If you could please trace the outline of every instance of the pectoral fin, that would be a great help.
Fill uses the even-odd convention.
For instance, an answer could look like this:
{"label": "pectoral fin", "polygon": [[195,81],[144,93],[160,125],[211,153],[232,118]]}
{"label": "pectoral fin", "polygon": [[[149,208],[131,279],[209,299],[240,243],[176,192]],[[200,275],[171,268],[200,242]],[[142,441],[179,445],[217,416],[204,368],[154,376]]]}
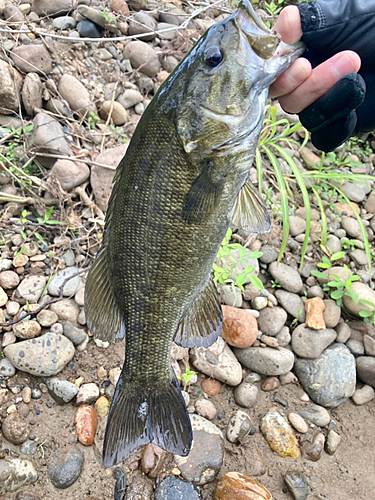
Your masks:
{"label": "pectoral fin", "polygon": [[251,182],[247,180],[240,190],[231,214],[231,224],[236,228],[240,228],[249,233],[265,233],[269,232],[271,225],[269,213],[263,200]]}
{"label": "pectoral fin", "polygon": [[201,291],[192,307],[181,321],[174,339],[175,343],[183,347],[208,347],[214,343],[220,335],[222,327],[222,311],[220,301],[219,294],[211,276],[209,281],[205,288]]}

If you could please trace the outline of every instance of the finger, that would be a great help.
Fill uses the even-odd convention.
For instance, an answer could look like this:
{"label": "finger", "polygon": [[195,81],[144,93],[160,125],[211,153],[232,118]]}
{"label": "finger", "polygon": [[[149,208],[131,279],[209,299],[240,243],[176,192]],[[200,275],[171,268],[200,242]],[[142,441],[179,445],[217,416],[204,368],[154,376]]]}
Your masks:
{"label": "finger", "polygon": [[271,85],[269,93],[269,97],[278,97],[286,95],[292,93],[296,89],[311,75],[312,71],[311,63],[306,59],[300,58],[294,62],[292,66],[278,77],[275,82]]}
{"label": "finger", "polygon": [[295,6],[289,6],[285,8],[281,11],[277,21],[273,29],[275,31],[281,35],[282,39],[285,43],[292,44],[300,40],[302,36],[302,30],[300,16],[298,7],[294,5]]}
{"label": "finger", "polygon": [[310,105],[330,90],[336,84],[339,79],[347,74],[354,72],[358,72],[361,64],[360,56],[352,51],[344,51],[337,54],[328,60],[324,62],[312,70],[311,74],[305,81],[289,94],[280,97],[279,101],[284,110],[290,113],[298,113]]}

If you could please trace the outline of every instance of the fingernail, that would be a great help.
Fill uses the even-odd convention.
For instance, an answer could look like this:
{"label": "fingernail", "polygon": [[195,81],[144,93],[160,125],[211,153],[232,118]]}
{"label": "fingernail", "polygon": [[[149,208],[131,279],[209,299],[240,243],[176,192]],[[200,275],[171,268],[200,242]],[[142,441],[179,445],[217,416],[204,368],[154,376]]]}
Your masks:
{"label": "fingernail", "polygon": [[353,62],[351,58],[344,54],[343,54],[338,57],[332,61],[333,67],[333,68],[337,74],[338,77],[340,78],[352,72],[353,72]]}

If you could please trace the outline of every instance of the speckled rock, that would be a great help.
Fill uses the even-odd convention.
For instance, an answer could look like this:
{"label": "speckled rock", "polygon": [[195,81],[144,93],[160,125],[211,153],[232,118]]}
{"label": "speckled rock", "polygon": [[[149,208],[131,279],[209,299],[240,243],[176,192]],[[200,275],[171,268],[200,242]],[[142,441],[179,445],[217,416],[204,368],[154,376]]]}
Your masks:
{"label": "speckled rock", "polygon": [[202,417],[194,414],[190,416],[193,432],[193,442],[191,450],[187,457],[174,456],[177,467],[180,469],[182,477],[188,481],[198,485],[203,485],[212,481],[219,472],[224,458],[224,439],[222,433],[213,423],[208,421]]}
{"label": "speckled rock", "polygon": [[48,474],[51,481],[54,486],[59,489],[65,489],[72,485],[79,477],[82,471],[84,462],[84,456],[80,450],[76,450],[70,453],[69,453],[65,460],[61,462],[56,462],[48,464]]}
{"label": "speckled rock", "polygon": [[303,285],[302,280],[297,270],[289,266],[282,263],[272,262],[269,266],[269,271],[271,275],[275,280],[277,279],[281,287],[288,292],[297,293],[300,291]]}
{"label": "speckled rock", "polygon": [[261,348],[263,347],[250,347],[246,349],[234,349],[234,353],[241,364],[253,371],[268,376],[275,376],[285,374],[292,369],[294,362],[294,356],[292,352],[284,348],[276,349],[269,347]]}
{"label": "speckled rock", "polygon": [[240,442],[244,438],[251,433],[252,435],[255,431],[253,424],[249,415],[241,410],[237,410],[232,416],[229,421],[227,428],[226,435],[229,442],[234,443]]}
{"label": "speckled rock", "polygon": [[37,303],[45,287],[47,278],[42,275],[33,275],[23,279],[17,288],[17,294],[21,297],[26,301],[30,303]]}
{"label": "speckled rock", "polygon": [[37,316],[37,320],[38,322],[41,326],[46,328],[51,326],[57,322],[58,321],[58,317],[56,313],[52,311],[45,309],[39,312]]}
{"label": "speckled rock", "polygon": [[41,325],[37,321],[33,320],[25,320],[19,323],[18,323],[13,326],[13,331],[17,338],[24,339],[31,339],[39,336],[41,332]]}
{"label": "speckled rock", "polygon": [[247,408],[253,407],[256,402],[258,394],[258,390],[257,386],[251,383],[244,381],[234,389],[234,396],[236,403],[240,406]]}
{"label": "speckled rock", "polygon": [[271,336],[276,336],[281,330],[285,324],[287,317],[287,313],[283,308],[279,307],[266,307],[259,312],[258,322],[259,328],[264,334]]}
{"label": "speckled rock", "polygon": [[216,487],[214,494],[214,500],[272,500],[272,495],[263,485],[252,479],[238,472],[228,472],[221,478]]}
{"label": "speckled rock", "polygon": [[260,429],[272,450],[282,457],[285,458],[299,458],[300,452],[298,442],[283,410],[276,408],[271,408],[262,418],[260,424]]}
{"label": "speckled rock", "polygon": [[67,403],[73,399],[77,395],[79,388],[74,384],[66,380],[62,380],[57,377],[53,377],[44,379],[45,384],[46,384],[50,394],[57,403],[62,405]]}
{"label": "speckled rock", "polygon": [[12,413],[5,418],[2,424],[2,433],[5,439],[6,439],[13,444],[18,445],[22,443],[28,439],[30,432],[30,428],[27,422],[17,413]]}
{"label": "speckled rock", "polygon": [[78,306],[73,299],[64,299],[55,303],[51,304],[50,309],[51,310],[56,313],[60,321],[69,321],[72,323],[76,323],[78,319],[79,313],[80,315],[80,310]]}
{"label": "speckled rock", "polygon": [[[48,287],[48,293],[53,296],[59,296],[60,292],[60,289],[63,285],[63,296],[66,297],[74,295],[78,289],[82,284],[82,279],[78,274],[79,270],[77,267],[71,266],[57,272],[56,276],[52,279]],[[68,281],[65,280],[71,277]]]}
{"label": "speckled rock", "polygon": [[59,334],[47,333],[37,338],[28,340],[9,345],[4,348],[4,352],[9,361],[17,368],[28,373],[39,376],[48,376],[55,375],[60,372],[73,357],[75,352],[73,344],[65,337]]}
{"label": "speckled rock", "polygon": [[12,364],[7,358],[5,358],[0,360],[0,380],[12,377],[15,375],[16,371],[15,367]]}
{"label": "speckled rock", "polygon": [[[17,491],[20,488],[26,484],[35,482],[38,478],[38,474],[31,461],[12,457],[11,457],[0,460],[0,487],[9,492]],[[8,496],[3,498],[9,498]]]}
{"label": "speckled rock", "polygon": [[313,359],[318,358],[327,347],[333,343],[337,335],[335,330],[331,329],[319,330],[308,328],[305,324],[301,324],[293,331],[292,336],[291,343],[294,353],[303,358],[308,358]]}
{"label": "speckled rock", "polygon": [[172,475],[168,476],[160,482],[156,490],[155,495],[155,500],[201,500],[201,494],[198,488],[192,484],[188,482],[184,481],[180,479]]}

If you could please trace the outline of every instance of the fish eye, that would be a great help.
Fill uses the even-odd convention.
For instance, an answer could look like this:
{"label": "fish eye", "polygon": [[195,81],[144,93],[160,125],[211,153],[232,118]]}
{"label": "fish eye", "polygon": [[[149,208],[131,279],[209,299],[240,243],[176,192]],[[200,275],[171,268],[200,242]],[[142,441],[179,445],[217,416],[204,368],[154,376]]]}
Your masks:
{"label": "fish eye", "polygon": [[224,54],[222,50],[219,46],[212,46],[207,49],[205,56],[205,60],[207,65],[211,67],[215,67],[219,65],[223,60],[224,58]]}

